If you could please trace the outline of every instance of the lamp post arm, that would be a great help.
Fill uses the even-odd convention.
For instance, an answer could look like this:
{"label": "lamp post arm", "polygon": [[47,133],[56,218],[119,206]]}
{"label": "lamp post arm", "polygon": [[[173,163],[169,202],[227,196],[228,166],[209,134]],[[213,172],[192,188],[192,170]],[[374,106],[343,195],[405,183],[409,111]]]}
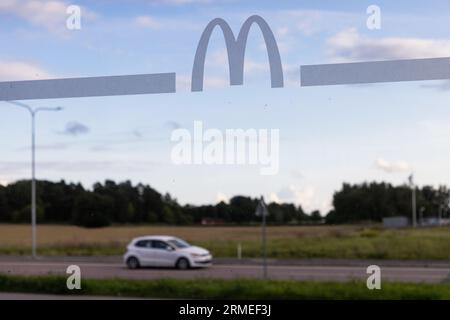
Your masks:
{"label": "lamp post arm", "polygon": [[6,102],[22,108],[27,110],[32,116],[35,114],[35,111],[29,106],[20,102],[14,101],[4,101]]}
{"label": "lamp post arm", "polygon": [[37,209],[36,182],[36,167],[35,163],[36,157],[35,158],[36,136],[36,114],[42,111],[60,111],[64,108],[60,107],[52,108],[46,107],[42,107],[34,109],[26,104],[16,101],[4,101],[10,104],[20,107],[27,110],[31,116],[31,127],[32,131],[31,140],[31,169],[32,173],[31,188],[31,207],[32,241],[32,256],[35,260],[37,256],[37,236],[36,227],[37,219],[36,217],[37,213]]}

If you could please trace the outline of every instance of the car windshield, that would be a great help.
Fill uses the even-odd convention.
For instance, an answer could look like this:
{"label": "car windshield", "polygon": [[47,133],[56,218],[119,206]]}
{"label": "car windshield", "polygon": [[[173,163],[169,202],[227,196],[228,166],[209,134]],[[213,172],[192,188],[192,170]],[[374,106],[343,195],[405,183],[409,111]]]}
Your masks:
{"label": "car windshield", "polygon": [[172,240],[168,240],[168,244],[169,243],[174,246],[178,248],[186,248],[191,246],[190,244],[180,239],[170,239]]}

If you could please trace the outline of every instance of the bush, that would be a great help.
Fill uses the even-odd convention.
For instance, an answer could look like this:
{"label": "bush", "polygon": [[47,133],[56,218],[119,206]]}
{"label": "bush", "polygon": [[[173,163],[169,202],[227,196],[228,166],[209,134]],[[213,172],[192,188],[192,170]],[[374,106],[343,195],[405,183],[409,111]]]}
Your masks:
{"label": "bush", "polygon": [[146,280],[114,279],[83,279],[82,290],[74,292],[67,289],[65,277],[57,276],[35,276],[29,277],[0,275],[0,292],[26,292],[30,293],[90,295],[124,297],[136,297],[182,299],[240,299],[244,300],[253,299],[321,299],[385,299],[389,300],[408,299],[450,299],[450,286],[446,284],[429,284],[395,283],[383,282],[383,290],[368,290],[365,283],[357,281],[345,282],[284,281],[274,280],[244,279],[225,280],[207,279],[168,279]]}

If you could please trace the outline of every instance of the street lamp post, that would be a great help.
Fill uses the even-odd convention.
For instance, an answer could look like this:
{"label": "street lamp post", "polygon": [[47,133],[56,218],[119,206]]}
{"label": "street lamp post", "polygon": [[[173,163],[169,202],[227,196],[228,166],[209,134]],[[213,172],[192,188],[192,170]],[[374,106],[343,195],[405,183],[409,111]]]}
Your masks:
{"label": "street lamp post", "polygon": [[32,256],[35,260],[37,256],[37,245],[36,222],[36,183],[35,172],[36,174],[35,165],[35,136],[36,128],[35,121],[37,113],[45,111],[54,112],[62,110],[62,107],[48,108],[38,108],[34,109],[27,105],[19,102],[13,101],[5,101],[11,104],[21,107],[25,109],[30,113],[31,117],[31,130],[32,128],[31,146],[32,150],[31,163],[32,178],[31,183],[31,213],[32,235]]}

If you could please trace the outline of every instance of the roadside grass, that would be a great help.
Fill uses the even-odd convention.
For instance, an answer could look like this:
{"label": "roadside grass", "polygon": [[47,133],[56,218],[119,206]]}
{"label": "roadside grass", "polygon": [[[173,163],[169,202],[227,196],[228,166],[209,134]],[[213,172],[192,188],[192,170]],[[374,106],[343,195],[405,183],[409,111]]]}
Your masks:
{"label": "roadside grass", "polygon": [[[290,259],[313,258],[368,259],[429,260],[450,260],[450,227],[432,228],[386,230],[379,227],[347,226],[286,226],[286,227],[268,227],[268,254],[270,258]],[[236,257],[238,244],[242,245],[242,257],[247,258],[259,257],[261,252],[260,235],[260,228],[256,227],[175,227],[153,226],[117,226],[99,229],[86,229],[70,226],[53,226],[45,225],[38,227],[38,254],[45,256],[75,256],[120,255],[124,253],[127,243],[134,237],[149,234],[169,234],[183,238],[196,245],[208,248],[217,257]],[[29,255],[29,225],[0,225],[0,254],[9,255]]]}
{"label": "roadside grass", "polygon": [[368,300],[378,299],[387,300],[410,300],[414,299],[425,300],[450,300],[450,284],[382,283],[382,290],[368,290],[364,282],[355,281],[349,282],[305,282],[245,279],[227,280],[212,280],[202,279],[193,280],[171,279],[146,280],[104,279],[82,279],[82,289],[70,291],[66,288],[66,278],[59,276],[33,276],[29,277],[21,276],[0,275],[0,292],[31,293],[66,295],[87,295],[119,297],[154,298],[185,299],[290,299],[341,300],[357,300],[361,299]]}

